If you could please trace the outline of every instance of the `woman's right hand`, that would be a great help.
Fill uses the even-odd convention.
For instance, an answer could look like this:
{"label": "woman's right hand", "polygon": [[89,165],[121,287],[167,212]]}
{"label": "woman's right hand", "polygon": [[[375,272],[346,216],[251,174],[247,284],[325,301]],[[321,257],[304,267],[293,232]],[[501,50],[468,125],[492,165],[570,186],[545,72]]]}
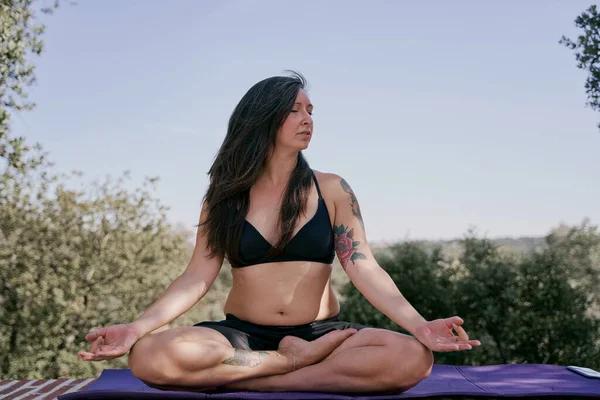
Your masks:
{"label": "woman's right hand", "polygon": [[106,327],[91,329],[84,338],[91,343],[88,351],[79,351],[77,354],[85,361],[99,361],[117,358],[127,353],[141,337],[132,324],[120,324]]}

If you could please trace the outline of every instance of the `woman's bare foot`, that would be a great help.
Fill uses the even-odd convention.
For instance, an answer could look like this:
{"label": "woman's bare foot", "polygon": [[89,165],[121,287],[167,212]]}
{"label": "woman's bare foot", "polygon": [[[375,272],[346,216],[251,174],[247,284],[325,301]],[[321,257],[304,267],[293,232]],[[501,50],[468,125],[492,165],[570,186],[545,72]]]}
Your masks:
{"label": "woman's bare foot", "polygon": [[298,337],[290,336],[286,336],[280,341],[278,350],[288,358],[291,353],[296,359],[296,369],[297,369],[320,362],[330,354],[343,342],[358,331],[352,328],[350,329],[332,331],[313,341],[309,342]]}

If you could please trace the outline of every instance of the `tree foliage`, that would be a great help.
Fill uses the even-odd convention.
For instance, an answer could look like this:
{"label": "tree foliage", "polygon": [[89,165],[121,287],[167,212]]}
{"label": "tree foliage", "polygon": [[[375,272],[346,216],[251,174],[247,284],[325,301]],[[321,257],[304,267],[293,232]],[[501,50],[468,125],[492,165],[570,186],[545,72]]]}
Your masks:
{"label": "tree foliage", "polygon": [[[462,242],[462,251],[457,258],[443,257],[440,249],[429,253],[414,243],[405,243],[393,246],[390,252],[378,256],[379,263],[388,272],[407,299],[428,319],[460,315],[472,337],[482,340],[482,346],[467,352],[436,353],[437,362],[465,364],[538,363],[588,365],[596,368],[600,367],[600,318],[595,311],[598,292],[600,237],[595,228],[584,222],[580,227],[560,227],[546,237],[547,245],[544,249],[524,255],[514,255],[500,250],[488,240],[469,235]],[[387,318],[379,314],[349,283],[342,292],[346,297],[341,318],[397,331],[403,330]]]}
{"label": "tree foliage", "polygon": [[563,35],[559,42],[572,50],[574,50],[578,69],[588,70],[588,76],[586,80],[585,87],[588,98],[587,104],[595,111],[600,111],[600,15],[598,14],[596,5],[592,5],[585,11],[575,19],[575,25],[583,31],[576,40],[572,40]]}
{"label": "tree foliage", "polygon": [[[131,321],[146,309],[183,269],[189,260],[192,246],[186,239],[193,236],[190,232],[172,227],[166,220],[165,209],[150,192],[158,179],[148,177],[140,189],[128,190],[124,186],[128,175],[76,189],[72,188],[80,173],[69,176],[54,173],[48,157],[40,145],[28,146],[24,137],[11,137],[10,118],[13,113],[32,109],[34,104],[27,99],[26,88],[35,82],[34,67],[31,59],[43,51],[42,34],[45,26],[36,21],[32,0],[0,0],[0,158],[3,162],[0,166],[0,379],[75,377],[95,376],[104,367],[126,367],[126,358],[100,363],[82,362],[75,354],[89,345],[83,337],[90,328]],[[214,303],[222,304],[227,290],[220,286],[230,284],[224,267],[213,292],[191,311],[173,323],[189,325],[203,319],[218,319],[223,313]],[[51,8],[39,11],[49,13],[60,4],[56,1]]]}
{"label": "tree foliage", "polygon": [[92,190],[72,190],[59,180],[44,191],[36,186],[26,191],[22,184],[4,185],[0,201],[0,339],[0,371],[4,378],[35,378],[65,376],[91,376],[99,366],[77,360],[76,351],[87,347],[83,336],[91,327],[130,322],[155,300],[181,271],[189,259],[188,233],[176,231],[166,223],[165,208],[153,200],[147,188],[152,183],[149,179],[142,188],[129,192],[122,188],[123,178],[113,183],[110,179],[101,184],[95,184]]}
{"label": "tree foliage", "polygon": [[[32,0],[0,0],[0,157],[7,166],[22,169],[29,164],[37,164],[39,160],[25,158],[30,148],[26,145],[24,137],[10,137],[10,120],[11,112],[33,109],[35,103],[28,101],[26,88],[35,82],[34,65],[31,58],[42,53],[43,43],[41,36],[45,29],[44,25],[36,21],[35,12],[32,6]],[[41,11],[49,12],[49,8]]]}

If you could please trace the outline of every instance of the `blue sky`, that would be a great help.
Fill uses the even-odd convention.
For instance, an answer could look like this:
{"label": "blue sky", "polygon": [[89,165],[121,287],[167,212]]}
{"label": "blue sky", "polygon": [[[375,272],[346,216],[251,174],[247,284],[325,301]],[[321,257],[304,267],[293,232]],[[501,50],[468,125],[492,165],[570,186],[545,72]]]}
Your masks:
{"label": "blue sky", "polygon": [[578,224],[587,216],[594,225],[600,223],[600,133],[596,127],[600,115],[585,107],[585,72],[577,69],[573,52],[557,43],[563,33],[573,38],[579,33],[572,21],[592,3],[588,1],[301,1],[185,1],[131,0],[121,1],[79,0],[76,6],[65,4],[52,16],[42,18],[47,25],[45,54],[36,59],[38,83],[29,92],[38,109],[14,118],[14,133],[42,143],[59,171],[82,170],[89,181],[131,170],[130,188],[139,187],[145,176],[160,176],[156,196],[170,208],[169,219],[191,228],[197,221],[202,198],[208,183],[207,172],[224,136],[230,112],[249,87],[260,80],[292,68],[304,74],[310,83],[309,94],[314,105],[315,134],[306,155],[313,169],[340,174],[351,184],[360,202],[369,240],[373,242],[403,239],[445,239],[463,236],[471,226],[487,237],[543,235],[560,223]]}

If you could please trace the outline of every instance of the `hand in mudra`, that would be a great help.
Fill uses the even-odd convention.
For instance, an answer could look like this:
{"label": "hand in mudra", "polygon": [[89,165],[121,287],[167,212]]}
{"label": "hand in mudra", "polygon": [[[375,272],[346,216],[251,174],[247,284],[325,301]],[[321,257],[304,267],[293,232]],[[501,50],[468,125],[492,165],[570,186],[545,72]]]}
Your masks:
{"label": "hand in mudra", "polygon": [[87,341],[92,342],[88,351],[79,351],[78,354],[84,361],[99,361],[117,358],[127,353],[140,338],[138,333],[131,324],[121,324],[100,328],[96,328],[89,331],[85,337]]}
{"label": "hand in mudra", "polygon": [[445,352],[463,350],[469,350],[474,346],[479,346],[481,343],[477,340],[470,340],[466,332],[462,327],[463,321],[460,317],[455,317],[440,319],[429,321],[416,328],[413,334],[418,340],[432,351],[441,352]]}

